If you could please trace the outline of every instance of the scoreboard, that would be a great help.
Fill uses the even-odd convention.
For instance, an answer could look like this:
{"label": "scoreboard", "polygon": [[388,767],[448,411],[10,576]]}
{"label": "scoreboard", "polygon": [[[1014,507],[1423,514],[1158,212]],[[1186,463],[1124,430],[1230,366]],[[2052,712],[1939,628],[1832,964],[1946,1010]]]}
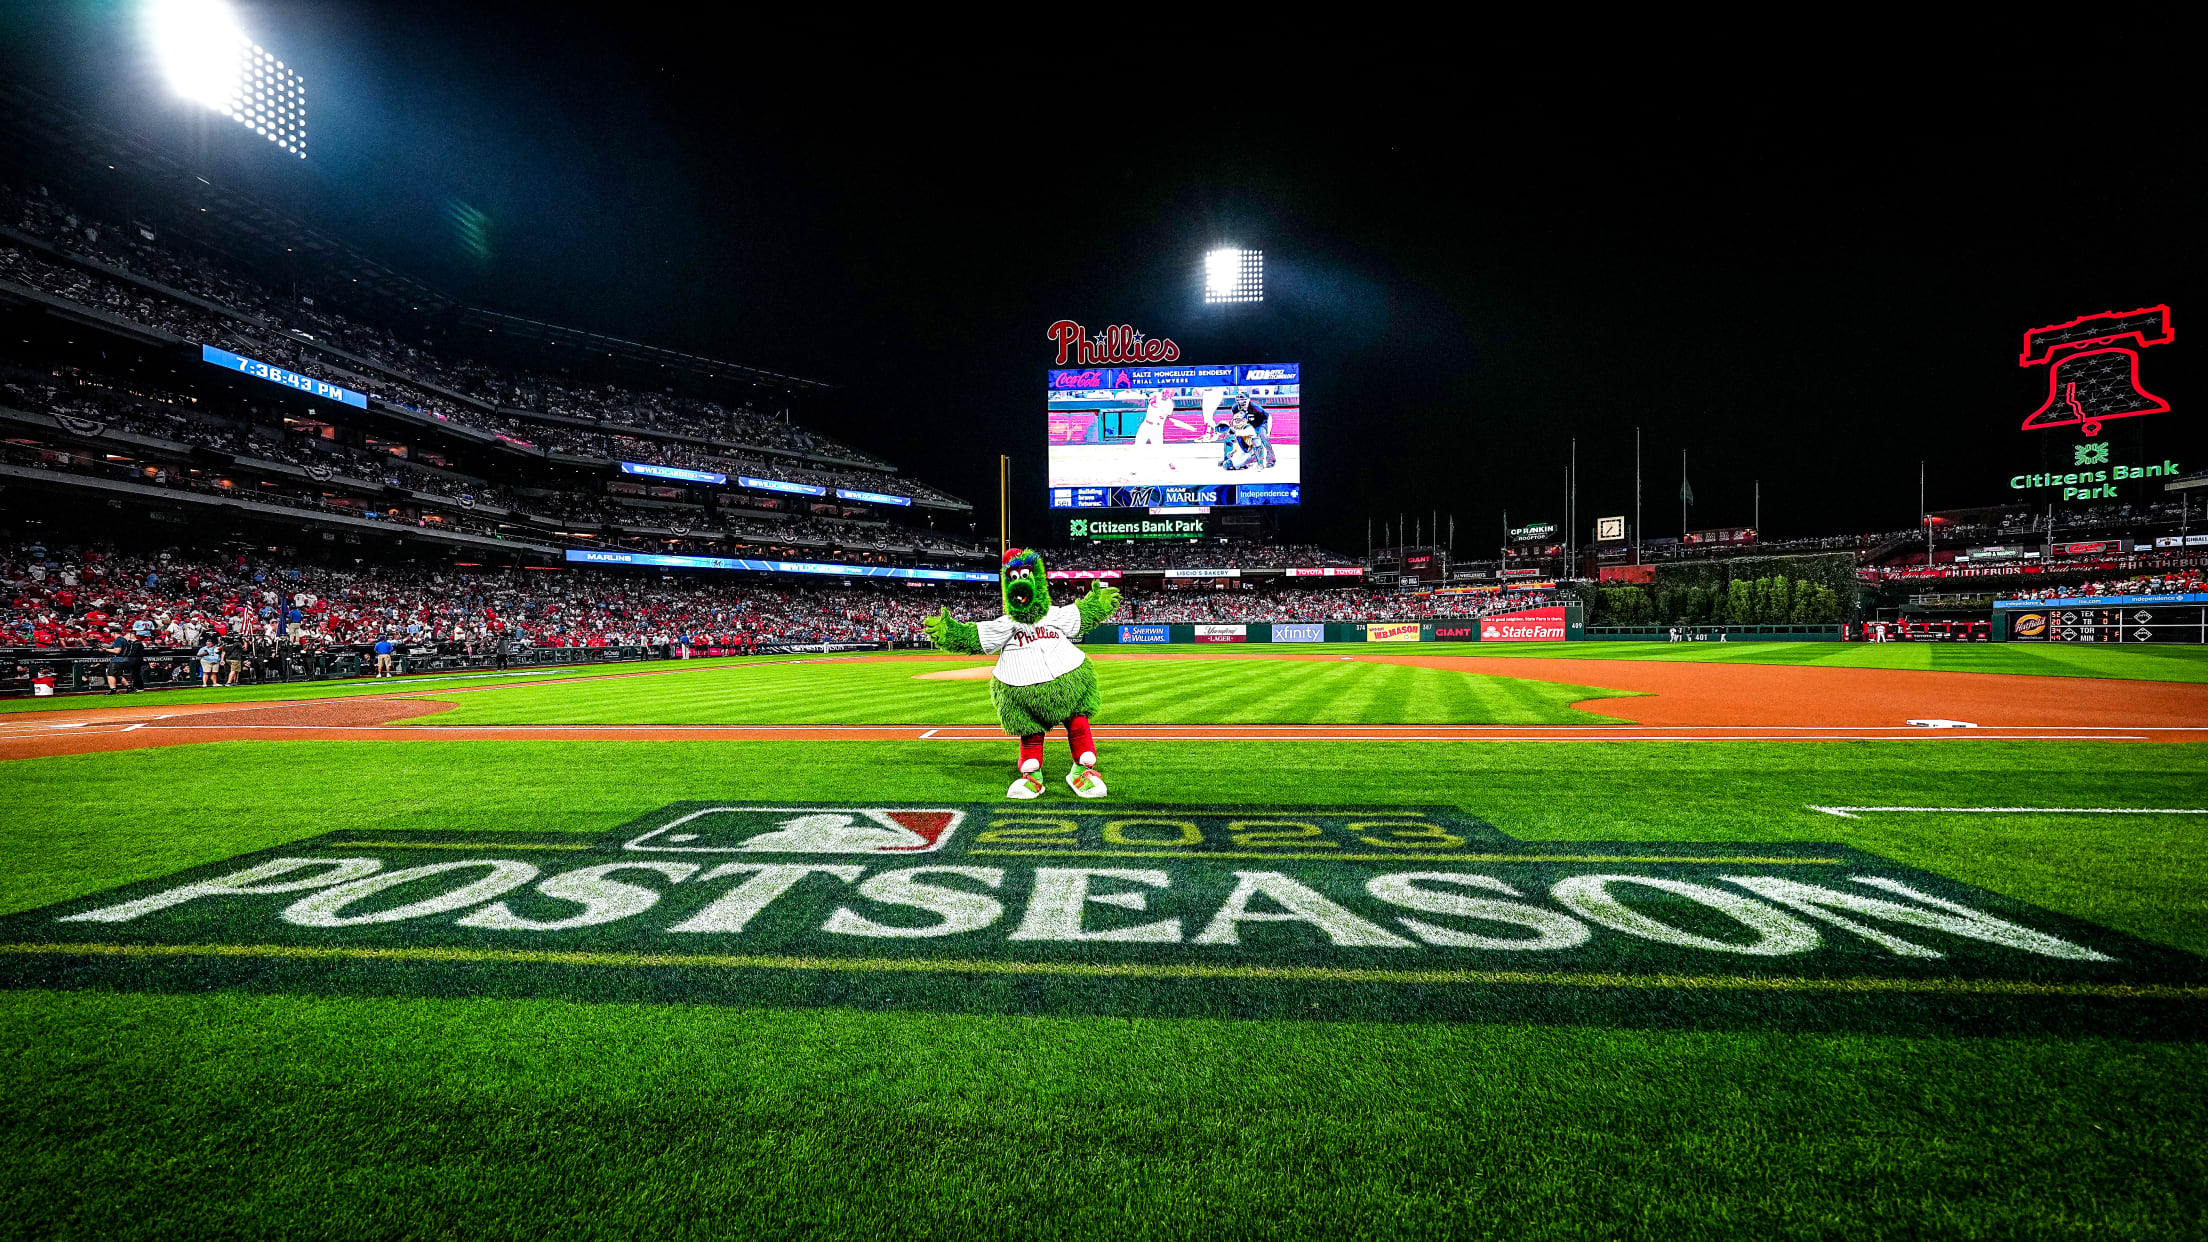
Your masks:
{"label": "scoreboard", "polygon": [[2089,604],[2076,600],[2049,601],[2046,606],[2009,610],[2011,640],[2075,643],[2178,643],[2197,644],[2208,643],[2208,603],[2164,604]]}

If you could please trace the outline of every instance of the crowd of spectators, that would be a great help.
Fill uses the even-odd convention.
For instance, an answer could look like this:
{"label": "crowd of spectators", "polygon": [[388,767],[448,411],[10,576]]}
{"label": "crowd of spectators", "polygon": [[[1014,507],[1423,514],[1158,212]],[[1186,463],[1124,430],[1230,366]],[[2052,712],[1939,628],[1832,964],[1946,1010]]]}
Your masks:
{"label": "crowd of spectators", "polygon": [[[60,650],[97,648],[120,632],[134,632],[146,645],[192,648],[211,635],[279,638],[309,647],[372,643],[380,639],[476,649],[503,640],[542,646],[661,645],[686,639],[700,647],[830,642],[913,642],[925,617],[946,606],[962,617],[993,615],[1000,605],[992,584],[841,583],[816,586],[796,581],[640,574],[601,569],[460,571],[394,566],[329,567],[279,559],[261,552],[135,554],[107,546],[51,546],[33,542],[0,546],[0,645]],[[1469,617],[1557,602],[1553,593],[1401,594],[1345,588],[1128,591],[1121,619],[1142,623],[1343,621]]]}
{"label": "crowd of spectators", "polygon": [[280,638],[312,648],[392,641],[477,648],[502,640],[544,647],[662,645],[688,639],[695,646],[725,647],[781,643],[913,641],[924,617],[947,605],[963,613],[995,605],[994,590],[943,585],[823,586],[753,580],[658,577],[601,570],[459,572],[386,566],[326,568],[248,554],[192,555],[177,550],[141,556],[106,546],[51,547],[30,543],[8,546],[0,557],[0,589],[7,597],[0,644],[49,649],[93,649],[121,632],[133,632],[148,646],[194,647],[210,634]]}
{"label": "crowd of spectators", "polygon": [[[282,296],[230,269],[176,247],[156,245],[153,230],[99,220],[56,201],[39,186],[23,190],[0,184],[0,213],[16,230],[72,255],[120,269],[227,308],[241,320],[153,293],[125,280],[54,261],[12,242],[0,241],[0,277],[198,342],[223,345],[290,369],[362,390],[402,407],[522,442],[587,456],[729,471],[956,503],[949,494],[891,473],[891,465],[787,419],[750,408],[611,385],[582,385],[561,377],[499,368],[470,358],[451,344],[411,343],[387,327],[343,314],[329,296]],[[855,464],[848,467],[819,461],[800,468],[782,458],[648,437],[653,433],[693,436]],[[588,420],[592,428],[495,414],[444,394],[452,392],[486,406]],[[323,352],[326,348],[372,360],[381,369],[373,375],[348,368]]]}
{"label": "crowd of spectators", "polygon": [[1552,591],[1525,591],[1435,594],[1385,592],[1359,586],[1310,589],[1159,590],[1122,593],[1126,621],[1144,623],[1263,623],[1470,618],[1560,603],[1563,598]]}
{"label": "crowd of spectators", "polygon": [[2185,594],[2208,592],[2208,577],[2199,568],[2165,571],[2116,579],[2107,579],[2057,586],[2044,586],[2003,593],[2001,599],[2024,600],[2101,596]]}
{"label": "crowd of spectators", "polygon": [[1100,543],[1038,550],[1050,568],[1141,570],[1188,568],[1284,569],[1355,566],[1357,561],[1311,544],[1292,544],[1144,542],[1131,541],[1126,543]]}

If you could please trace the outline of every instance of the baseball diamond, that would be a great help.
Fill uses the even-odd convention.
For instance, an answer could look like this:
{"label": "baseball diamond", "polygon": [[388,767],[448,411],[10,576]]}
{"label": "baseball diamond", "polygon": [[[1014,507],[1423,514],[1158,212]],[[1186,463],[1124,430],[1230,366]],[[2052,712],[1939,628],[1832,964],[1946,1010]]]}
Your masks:
{"label": "baseball diamond", "polygon": [[2063,49],[2029,79],[1856,55],[1843,93],[1635,41],[1648,82],[1527,87],[1399,37],[1384,70],[1250,36],[1055,40],[1007,58],[991,41],[769,9],[560,10],[137,1],[0,5],[0,1140],[0,1239],[1350,1239],[2208,1239],[2208,427],[2189,405],[2185,294],[2198,212],[2184,125],[2114,125],[2045,96],[2169,93]]}

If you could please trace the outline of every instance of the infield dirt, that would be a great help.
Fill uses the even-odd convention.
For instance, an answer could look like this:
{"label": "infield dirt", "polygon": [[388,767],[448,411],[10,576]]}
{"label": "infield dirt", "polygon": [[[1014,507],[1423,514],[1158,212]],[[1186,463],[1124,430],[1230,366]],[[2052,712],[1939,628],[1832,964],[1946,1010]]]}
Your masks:
{"label": "infield dirt", "polygon": [[[1094,657],[1108,663],[1159,660],[1275,660],[1334,663],[1351,660],[1628,691],[1640,697],[1589,700],[1587,709],[1633,723],[1529,726],[1457,725],[1167,725],[1106,721],[1099,736],[1127,740],[1614,740],[1854,740],[1868,738],[1946,739],[2190,741],[2208,734],[2208,684],[1812,666],[1505,658],[1419,654],[1233,653],[1213,655],[1101,653]],[[608,725],[439,726],[417,722],[448,710],[460,696],[505,688],[493,685],[342,699],[247,704],[103,705],[0,722],[0,760],[249,739],[418,740],[437,738],[568,740],[990,740],[1000,734],[972,726]],[[887,660],[924,666],[959,660],[959,666],[915,674],[941,680],[986,679],[988,668],[955,656],[859,656],[854,663]],[[1917,719],[1967,722],[1977,729],[1926,729],[1909,725]],[[590,674],[587,680],[668,675],[682,669]]]}

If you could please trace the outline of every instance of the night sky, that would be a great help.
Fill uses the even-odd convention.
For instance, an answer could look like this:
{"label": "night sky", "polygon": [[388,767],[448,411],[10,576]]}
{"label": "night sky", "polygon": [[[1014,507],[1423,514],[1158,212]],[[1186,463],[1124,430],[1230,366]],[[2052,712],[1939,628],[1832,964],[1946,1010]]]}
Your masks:
{"label": "night sky", "polygon": [[[1679,456],[1689,452],[1696,528],[1749,523],[1756,479],[1768,537],[1910,527],[1916,520],[1918,460],[1929,461],[1933,510],[2018,500],[2008,477],[2068,461],[2077,430],[2019,431],[2046,394],[2047,370],[2016,365],[2022,330],[2088,313],[2171,303],[2178,340],[2142,355],[2142,381],[2174,411],[2109,425],[2116,456],[2208,468],[2208,436],[2189,403],[2203,154],[2191,108],[2133,81],[2118,108],[2059,93],[2037,72],[1962,82],[1935,61],[1821,79],[1700,72],[1626,82],[1592,73],[1515,81],[1499,68],[1332,74],[1315,94],[1279,75],[1073,46],[1056,53],[923,52],[837,28],[750,28],[745,37],[636,23],[616,5],[568,19],[536,5],[406,7],[240,4],[243,26],[308,80],[312,158],[285,161],[209,128],[202,158],[306,217],[473,303],[834,383],[823,427],[993,511],[995,454],[1013,456],[1015,540],[1063,542],[1044,505],[1044,329],[1059,317],[1175,338],[1188,361],[1305,363],[1306,504],[1282,532],[1361,549],[1367,517],[1453,512],[1460,555],[1494,546],[1501,521],[1559,520],[1569,441],[1578,438],[1582,523],[1632,509],[1634,427],[1644,429],[1646,534],[1679,533]],[[188,113],[149,77],[124,6],[12,5],[7,68],[111,125],[171,136]],[[1199,259],[1218,242],[1265,250],[1269,299],[1260,307],[1205,308]],[[457,203],[487,215],[488,257],[470,254],[452,218]]]}

